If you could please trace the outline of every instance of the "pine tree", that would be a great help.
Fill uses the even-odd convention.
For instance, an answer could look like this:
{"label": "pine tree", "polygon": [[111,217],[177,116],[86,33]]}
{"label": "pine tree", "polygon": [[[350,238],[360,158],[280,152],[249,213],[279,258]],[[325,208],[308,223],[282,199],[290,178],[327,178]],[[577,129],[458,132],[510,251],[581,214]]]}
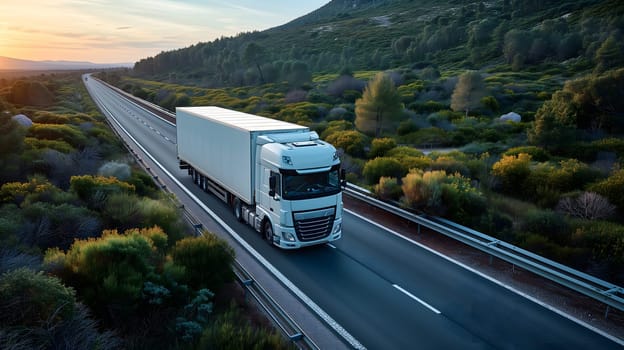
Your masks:
{"label": "pine tree", "polygon": [[400,118],[403,107],[401,101],[400,97],[390,76],[380,71],[368,84],[364,90],[362,97],[356,100],[355,105],[356,118],[355,123],[357,128],[364,133],[373,134],[378,138],[381,134],[382,130],[386,128],[394,121]]}
{"label": "pine tree", "polygon": [[481,99],[485,96],[486,88],[483,79],[479,73],[475,71],[469,71],[460,75],[457,85],[456,85],[451,98],[451,108],[455,111],[465,111],[466,117],[468,116],[469,111],[479,106]]}

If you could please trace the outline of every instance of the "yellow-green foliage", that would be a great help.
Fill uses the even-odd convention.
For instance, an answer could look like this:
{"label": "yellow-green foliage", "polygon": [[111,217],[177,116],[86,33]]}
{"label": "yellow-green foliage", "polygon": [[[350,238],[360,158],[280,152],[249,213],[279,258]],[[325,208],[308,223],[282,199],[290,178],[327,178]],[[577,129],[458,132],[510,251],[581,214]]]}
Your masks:
{"label": "yellow-green foliage", "polygon": [[66,142],[62,140],[53,140],[39,139],[31,137],[25,137],[24,142],[25,146],[30,149],[40,150],[45,149],[52,149],[58,151],[62,153],[69,154],[76,149]]}
{"label": "yellow-green foliage", "polygon": [[469,220],[473,217],[483,214],[485,210],[485,200],[483,196],[478,190],[471,186],[470,179],[462,176],[458,173],[452,174],[448,174],[442,170],[432,171],[412,170],[403,178],[402,185],[405,204],[410,207],[424,210],[439,215],[449,215],[451,219],[463,222]]}
{"label": "yellow-green foliage", "polygon": [[531,156],[525,153],[521,153],[517,155],[503,155],[501,159],[492,165],[492,174],[500,178],[502,183],[503,189],[505,192],[513,194],[520,194],[523,190],[524,183],[530,174]]}
{"label": "yellow-green foliage", "polygon": [[18,182],[6,183],[0,187],[0,202],[6,203],[9,202],[20,204],[28,197],[30,202],[44,199],[51,200],[55,195],[59,195],[62,191],[51,183],[45,178],[37,176],[32,176],[28,182],[22,183]]}
{"label": "yellow-green foliage", "polygon": [[83,133],[75,126],[66,124],[43,124],[35,123],[28,129],[28,134],[33,137],[40,139],[65,141],[74,147],[79,148],[85,145],[87,141],[87,139]]}
{"label": "yellow-green foliage", "polygon": [[154,277],[156,267],[162,265],[164,257],[163,253],[167,238],[165,233],[157,227],[142,230],[134,229],[120,234],[115,230],[105,230],[101,237],[75,241],[66,254],[57,249],[48,250],[44,258],[44,265],[58,270],[59,274],[70,284],[78,283],[81,287],[79,292],[89,306],[100,310],[106,305],[111,303],[133,308],[140,295],[145,282]]}
{"label": "yellow-green foliage", "polygon": [[218,291],[224,283],[232,281],[234,277],[232,266],[235,254],[232,248],[228,246],[226,242],[215,235],[210,233],[205,233],[204,236],[196,237],[190,237],[177,241],[171,252],[171,256],[174,264],[185,268],[185,277],[184,282],[190,286],[197,289],[206,288],[212,291]]}
{"label": "yellow-green foliage", "polygon": [[231,308],[218,316],[203,332],[200,339],[199,348],[204,349],[239,350],[240,349],[270,349],[277,350],[296,349],[294,343],[289,342],[282,336],[274,330],[259,328],[251,324],[249,320],[238,310],[232,305]]}
{"label": "yellow-green foliage", "polygon": [[391,157],[400,158],[401,158],[405,156],[420,157],[424,157],[424,153],[421,151],[415,148],[407,146],[399,146],[397,147],[392,149],[388,151],[387,156]]}
{"label": "yellow-green foliage", "polygon": [[45,323],[47,327],[52,328],[60,322],[70,319],[74,315],[76,301],[74,290],[62,284],[59,279],[45,275],[41,272],[36,272],[26,268],[20,268],[3,273],[0,277],[0,323],[0,328],[17,327],[23,328],[38,327]]}
{"label": "yellow-green foliage", "polygon": [[279,112],[275,114],[276,118],[286,121],[299,124],[308,125],[312,122],[313,119],[317,119],[320,117],[319,112],[320,105],[304,101],[285,105]]}
{"label": "yellow-green foliage", "polygon": [[338,131],[352,130],[354,129],[354,125],[350,122],[345,120],[336,120],[334,121],[330,121],[325,129],[322,133],[320,137],[325,140],[327,140],[327,137],[332,134]]}
{"label": "yellow-green foliage", "polygon": [[376,184],[382,176],[395,177],[400,177],[404,176],[407,171],[399,161],[393,158],[385,157],[377,157],[377,158],[370,160],[366,163],[362,172],[363,175],[366,179],[369,184]]}
{"label": "yellow-green foliage", "polygon": [[374,186],[374,193],[380,198],[384,200],[397,200],[400,196],[402,194],[402,190],[401,186],[397,183],[397,178],[391,177],[381,176],[378,184]]}
{"label": "yellow-green foliage", "polygon": [[391,138],[374,138],[371,143],[371,149],[369,153],[369,158],[373,158],[381,156],[385,156],[387,152],[391,150],[397,146],[396,141]]}
{"label": "yellow-green foliage", "polygon": [[624,213],[624,169],[619,169],[621,170],[616,170],[606,179],[590,186],[589,190],[593,191],[607,198],[608,198],[609,202],[617,206],[620,213]]}
{"label": "yellow-green foliage", "polygon": [[337,131],[327,136],[325,140],[331,144],[338,149],[342,149],[348,154],[355,157],[360,157],[364,155],[364,148],[366,144],[366,136],[363,134],[355,130],[347,130],[343,131]]}
{"label": "yellow-green foliage", "polygon": [[98,192],[102,192],[107,194],[118,193],[132,193],[135,191],[135,187],[127,182],[121,181],[113,177],[108,177],[88,175],[81,176],[72,176],[70,179],[70,189],[82,200],[88,201]]}

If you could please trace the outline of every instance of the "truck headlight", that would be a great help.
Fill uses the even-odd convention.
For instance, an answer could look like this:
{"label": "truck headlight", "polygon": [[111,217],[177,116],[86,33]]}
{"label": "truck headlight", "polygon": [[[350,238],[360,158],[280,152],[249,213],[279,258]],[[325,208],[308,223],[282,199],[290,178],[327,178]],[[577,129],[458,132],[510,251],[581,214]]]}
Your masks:
{"label": "truck headlight", "polygon": [[332,232],[332,234],[334,234],[340,232],[341,228],[341,223],[338,223],[334,228]]}
{"label": "truck headlight", "polygon": [[284,240],[292,242],[296,241],[292,233],[284,231],[282,232]]}

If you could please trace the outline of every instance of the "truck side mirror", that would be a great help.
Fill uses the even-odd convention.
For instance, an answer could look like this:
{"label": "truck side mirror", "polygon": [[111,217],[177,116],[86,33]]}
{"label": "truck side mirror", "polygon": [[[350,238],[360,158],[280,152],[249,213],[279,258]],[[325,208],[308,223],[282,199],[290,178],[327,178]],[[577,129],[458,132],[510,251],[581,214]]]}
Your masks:
{"label": "truck side mirror", "polygon": [[346,188],[347,184],[346,177],[346,173],[345,169],[341,169],[340,172],[341,187]]}
{"label": "truck side mirror", "polygon": [[275,195],[275,191],[277,179],[276,176],[273,175],[269,177],[269,196],[274,197]]}

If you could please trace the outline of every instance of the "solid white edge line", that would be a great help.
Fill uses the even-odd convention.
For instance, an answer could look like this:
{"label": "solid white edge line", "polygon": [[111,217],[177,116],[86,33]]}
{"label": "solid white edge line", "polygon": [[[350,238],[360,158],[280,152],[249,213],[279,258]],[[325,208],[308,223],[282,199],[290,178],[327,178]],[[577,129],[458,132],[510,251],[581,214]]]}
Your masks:
{"label": "solid white edge line", "polygon": [[504,288],[533,302],[561,316],[586,328],[606,338],[611,340],[620,345],[624,345],[624,340],[607,333],[593,326],[546,303],[515,288],[464,264],[450,257],[444,255],[422,244],[402,235],[397,232],[378,223],[374,222],[367,218],[350,210],[345,208],[343,210],[361,219],[411,243],[463,268]]}
{"label": "solid white edge line", "polygon": [[406,295],[424,306],[433,312],[437,314],[441,314],[441,312],[426,302],[419,298],[414,295],[400,286],[396,284],[392,284],[392,286],[400,291]]}
{"label": "solid white edge line", "polygon": [[165,168],[141,145],[137,141],[117,120],[107,108],[102,105],[103,108],[123,131],[148,157],[198,205],[211,216],[242,246],[260,262],[266,268],[320,317],[352,346],[357,349],[367,349],[351,335],[339,324],[304,293],[289,280],[277,269],[244,240],[218,216],[181,183]]}

